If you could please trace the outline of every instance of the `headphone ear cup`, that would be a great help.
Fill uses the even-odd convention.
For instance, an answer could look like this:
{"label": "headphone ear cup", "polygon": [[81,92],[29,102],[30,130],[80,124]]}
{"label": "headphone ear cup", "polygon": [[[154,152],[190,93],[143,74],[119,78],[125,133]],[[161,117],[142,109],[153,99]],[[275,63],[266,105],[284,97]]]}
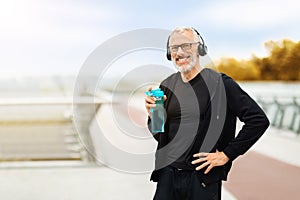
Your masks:
{"label": "headphone ear cup", "polygon": [[167,51],[166,56],[169,61],[171,61],[171,53],[169,47],[167,47]]}
{"label": "headphone ear cup", "polygon": [[167,48],[166,46],[167,50],[166,56],[169,61],[171,61],[171,54],[169,46],[169,41],[170,37],[169,35],[167,42]]}
{"label": "headphone ear cup", "polygon": [[205,44],[201,44],[201,42],[198,47],[198,51],[200,56],[205,56],[207,53],[207,46]]}

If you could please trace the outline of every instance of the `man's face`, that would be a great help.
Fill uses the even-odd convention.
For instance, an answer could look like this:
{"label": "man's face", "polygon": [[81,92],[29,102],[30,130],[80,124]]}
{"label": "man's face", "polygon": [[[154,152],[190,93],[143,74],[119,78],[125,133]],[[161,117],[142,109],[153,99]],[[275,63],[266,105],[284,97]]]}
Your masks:
{"label": "man's face", "polygon": [[171,58],[177,70],[184,73],[189,71],[196,65],[198,57],[198,50],[197,50],[199,43],[195,42],[194,37],[192,31],[185,31],[181,33],[175,32],[171,35],[169,43],[169,46],[171,54]]}

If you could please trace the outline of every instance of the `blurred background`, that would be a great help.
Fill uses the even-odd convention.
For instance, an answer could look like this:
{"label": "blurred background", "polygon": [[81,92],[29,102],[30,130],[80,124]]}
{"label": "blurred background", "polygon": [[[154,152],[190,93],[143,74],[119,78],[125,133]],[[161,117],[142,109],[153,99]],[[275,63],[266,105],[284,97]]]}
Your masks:
{"label": "blurred background", "polygon": [[[73,94],[78,75],[88,56],[100,45],[115,36],[129,31],[147,28],[151,28],[171,30],[178,26],[192,26],[200,32],[208,47],[209,57],[213,64],[208,66],[230,76],[239,82],[242,88],[254,98],[266,112],[272,124],[263,137],[249,152],[237,159],[228,179],[223,188],[223,199],[298,199],[300,194],[298,189],[300,174],[300,158],[298,154],[300,147],[300,27],[300,4],[297,0],[273,1],[269,0],[245,2],[235,0],[223,1],[140,1],[134,0],[129,2],[118,0],[105,1],[35,0],[0,0],[0,173],[0,198],[16,200],[31,199],[91,199],[152,199],[156,184],[149,182],[149,172],[140,174],[127,173],[109,167],[109,153],[103,146],[94,125],[101,123],[102,134],[115,146],[127,151],[131,151],[130,146],[137,145],[134,150],[149,151],[155,152],[155,144],[149,132],[144,133],[145,138],[132,142],[132,137],[123,139],[124,130],[115,122],[129,117],[131,124],[145,129],[147,116],[143,104],[145,85],[135,88],[135,82],[145,76],[153,78],[153,85],[157,84],[166,77],[166,73],[150,74],[146,71],[127,75],[132,71],[147,64],[160,64],[174,71],[172,64],[165,59],[165,51],[146,50],[141,52],[134,52],[114,60],[99,80],[99,87],[94,91],[90,91],[87,87],[82,99],[74,104]],[[115,107],[111,109],[113,96],[129,94],[130,98],[126,104],[126,109]],[[73,109],[80,105],[80,120],[75,122]],[[87,98],[93,98],[93,109],[89,108]],[[101,154],[106,154],[105,162],[96,158]],[[121,88],[115,89],[122,78]]]}

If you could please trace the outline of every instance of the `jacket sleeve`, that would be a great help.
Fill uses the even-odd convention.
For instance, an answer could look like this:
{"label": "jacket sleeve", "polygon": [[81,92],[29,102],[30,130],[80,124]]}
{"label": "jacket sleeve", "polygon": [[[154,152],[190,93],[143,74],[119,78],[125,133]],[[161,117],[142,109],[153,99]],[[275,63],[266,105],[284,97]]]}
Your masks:
{"label": "jacket sleeve", "polygon": [[231,78],[223,74],[223,79],[226,92],[227,105],[227,109],[231,109],[232,112],[238,117],[241,122],[245,122],[242,128],[237,135],[227,146],[223,151],[229,158],[231,161],[248,151],[253,144],[261,137],[269,125],[269,121],[263,110],[259,106],[246,92],[242,90],[238,84]]}

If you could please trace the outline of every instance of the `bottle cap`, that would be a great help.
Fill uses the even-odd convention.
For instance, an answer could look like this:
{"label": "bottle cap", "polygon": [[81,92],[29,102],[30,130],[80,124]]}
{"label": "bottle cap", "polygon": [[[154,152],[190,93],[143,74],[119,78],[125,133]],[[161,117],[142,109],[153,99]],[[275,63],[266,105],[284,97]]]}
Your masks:
{"label": "bottle cap", "polygon": [[164,92],[160,90],[156,90],[158,91],[154,91],[153,94],[154,97],[163,97],[164,96]]}
{"label": "bottle cap", "polygon": [[157,89],[156,89],[149,91],[145,92],[146,95],[150,96],[159,97],[163,97],[164,96],[164,92],[159,88]]}

